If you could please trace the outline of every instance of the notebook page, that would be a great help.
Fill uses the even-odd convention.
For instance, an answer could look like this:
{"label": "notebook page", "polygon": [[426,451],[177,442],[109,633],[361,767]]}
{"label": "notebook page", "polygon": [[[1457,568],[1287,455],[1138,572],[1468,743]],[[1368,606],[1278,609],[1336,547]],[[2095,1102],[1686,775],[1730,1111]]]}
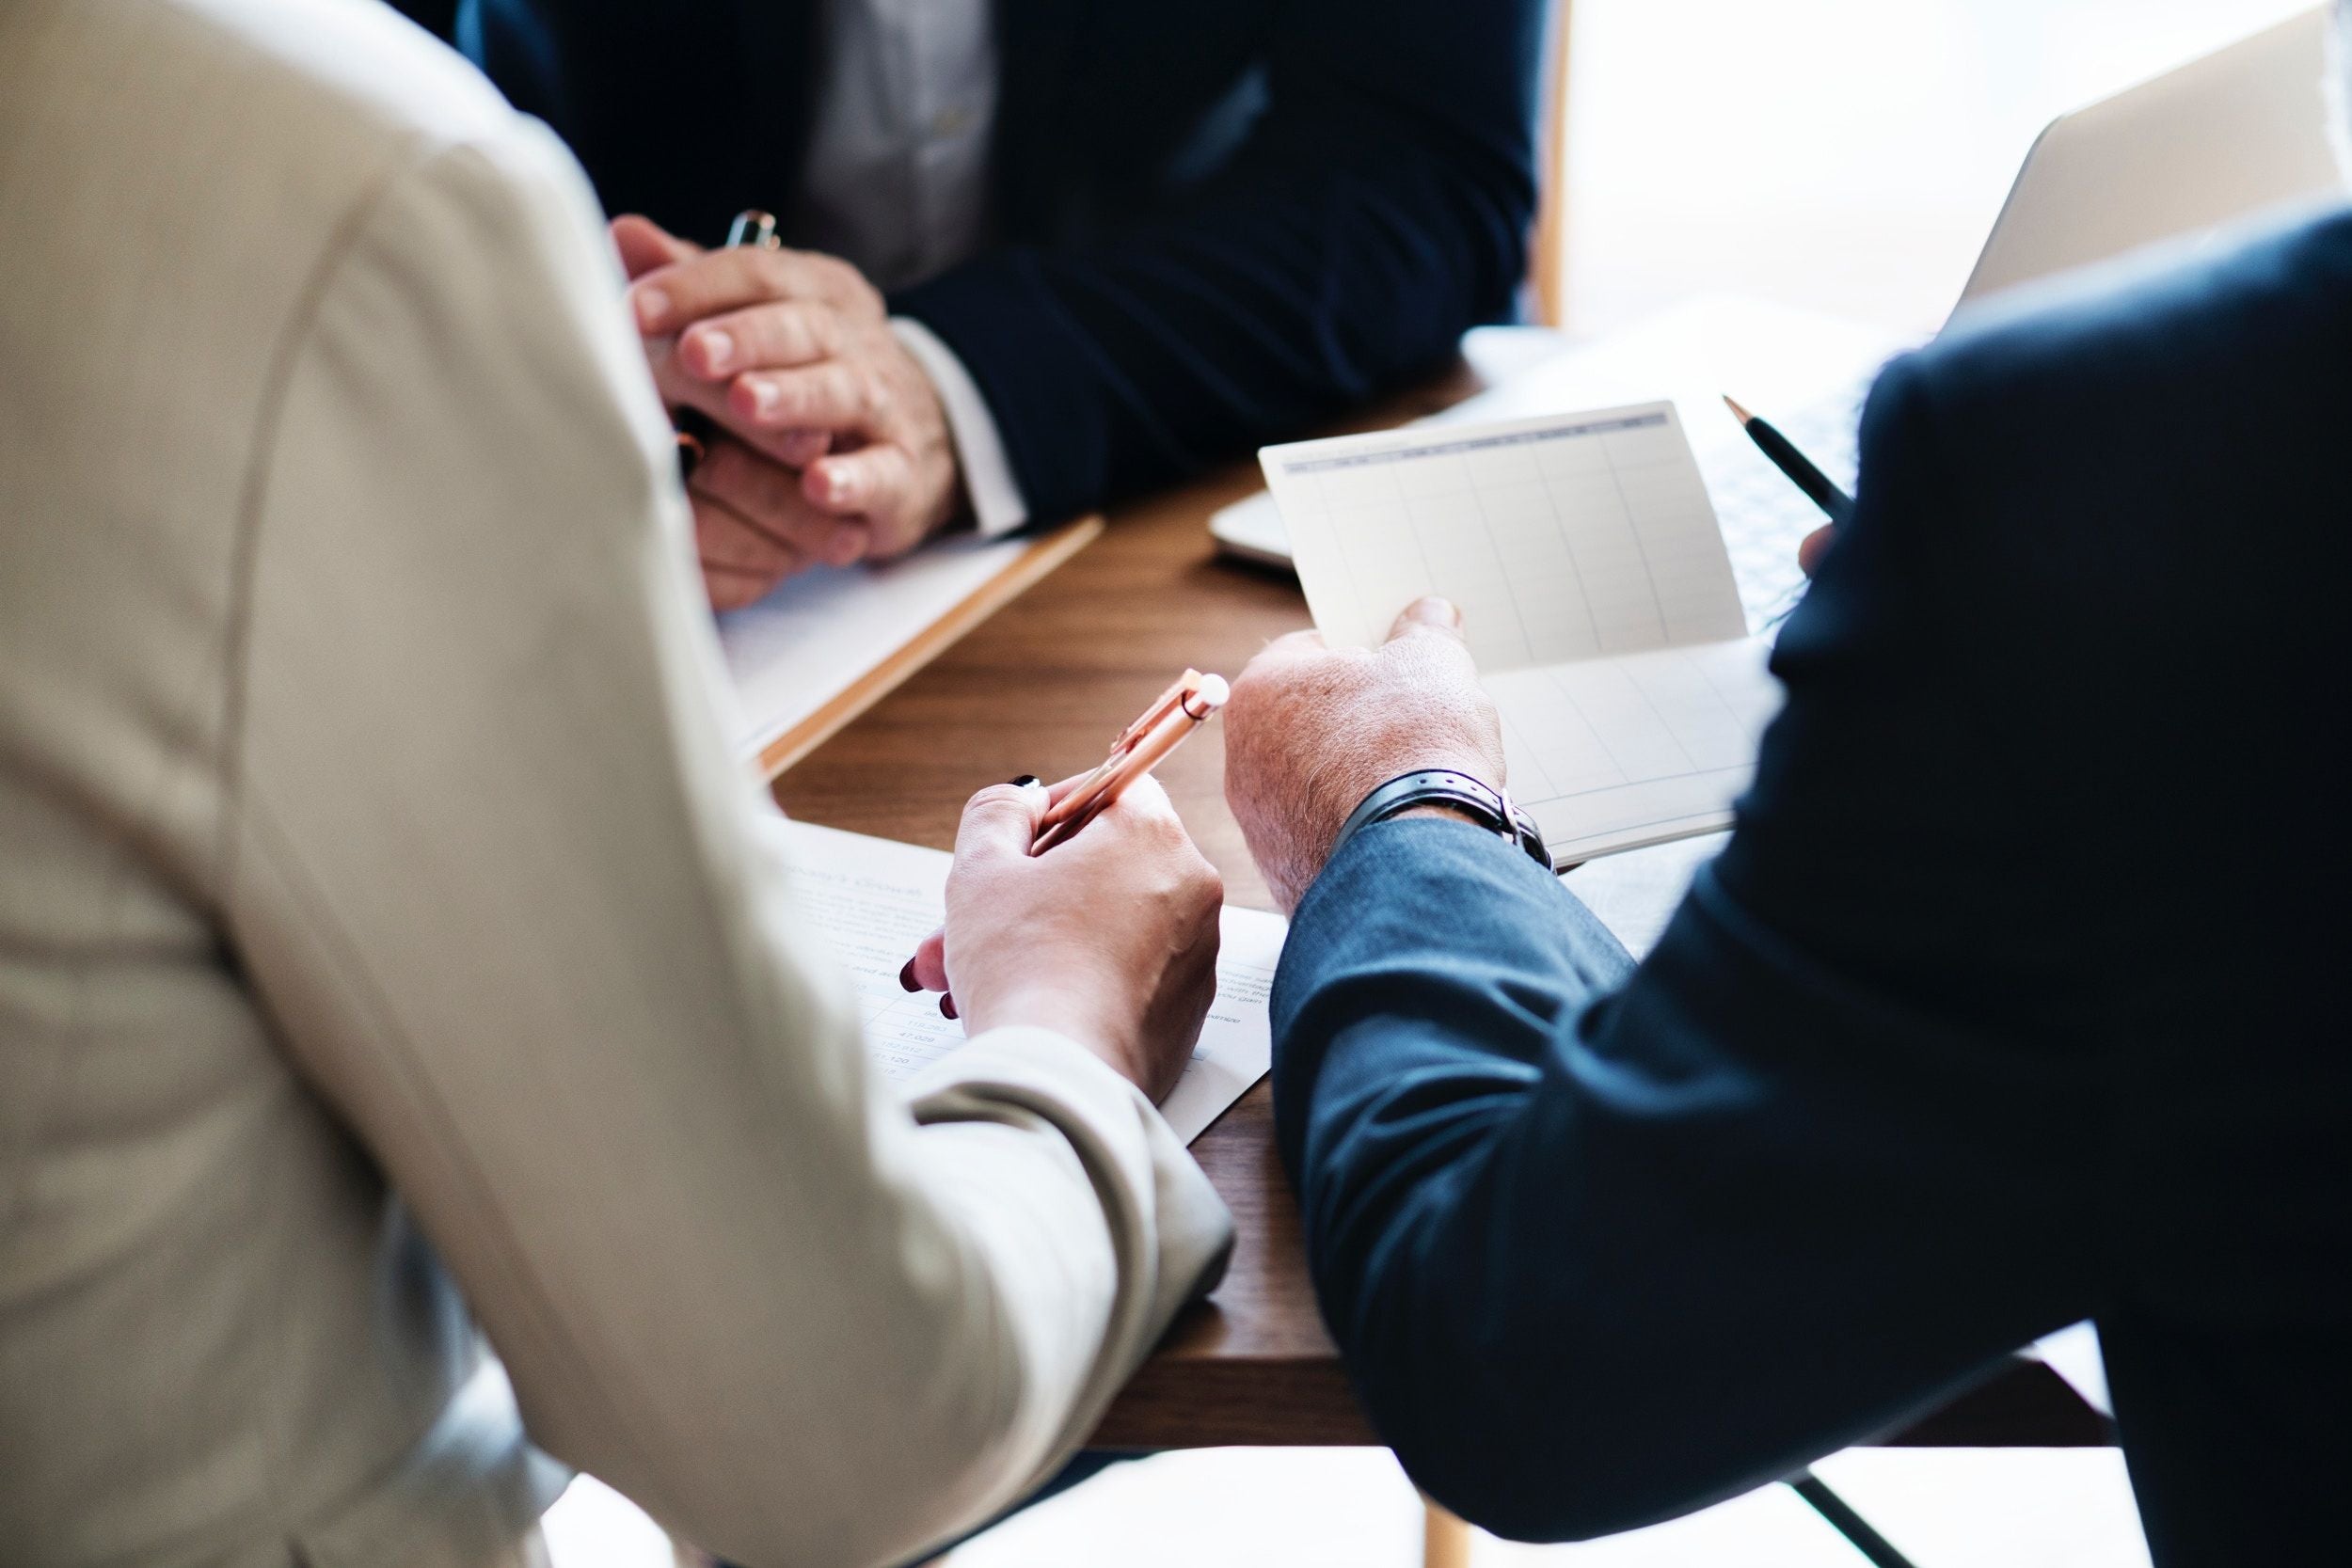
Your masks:
{"label": "notebook page", "polygon": [[1382,640],[1398,611],[1419,595],[1439,593],[1463,609],[1467,638],[1484,671],[1491,673],[1744,636],[1746,617],[1706,486],[1673,404],[1661,403],[1465,428],[1418,428],[1268,448],[1261,455],[1316,624],[1335,645],[1371,646]]}
{"label": "notebook page", "polygon": [[1440,593],[1463,609],[1465,633],[1502,720],[1511,793],[1539,825],[1559,864],[1724,828],[1751,774],[1762,731],[1780,704],[1764,642],[1748,639],[1740,594],[1702,476],[1673,404],[1659,403],[1490,424],[1428,427],[1267,449],[1261,454],[1316,623],[1335,645],[1376,643],[1401,608],[1422,594]]}
{"label": "notebook page", "polygon": [[[852,984],[870,1058],[886,1077],[906,1080],[964,1041],[962,1026],[940,1014],[935,994],[903,990],[898,974],[918,942],[941,923],[950,856],[941,851],[799,822],[781,822],[800,913],[826,933]],[[1174,1131],[1189,1143],[1266,1072],[1270,1062],[1269,995],[1287,925],[1278,915],[1230,907],[1223,910],[1216,995],[1191,1059],[1161,1111]]]}
{"label": "notebook page", "polygon": [[1764,729],[1780,705],[1781,692],[1767,670],[1769,645],[1760,639],[1740,639],[1487,675],[1484,681],[1502,716],[1510,793],[1534,816],[1558,865],[1730,826],[1733,803],[1748,783]]}

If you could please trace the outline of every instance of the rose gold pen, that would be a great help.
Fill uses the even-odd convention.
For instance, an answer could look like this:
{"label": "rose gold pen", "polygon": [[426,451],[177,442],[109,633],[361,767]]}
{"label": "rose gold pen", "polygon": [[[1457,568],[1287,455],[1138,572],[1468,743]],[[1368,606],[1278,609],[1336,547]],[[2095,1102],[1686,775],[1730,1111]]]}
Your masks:
{"label": "rose gold pen", "polygon": [[[1071,837],[1225,705],[1231,691],[1223,677],[1188,669],[1114,740],[1104,763],[1083,777],[1047,812],[1032,843],[1032,855],[1040,854]],[[920,989],[912,958],[898,975],[902,989],[912,992]],[[952,995],[941,995],[939,1009],[949,1020],[958,1017]]]}
{"label": "rose gold pen", "polygon": [[1231,694],[1224,678],[1187,668],[1165,692],[1114,739],[1105,761],[1084,778],[1044,815],[1031,852],[1040,854],[1068,839],[1139,778],[1147,774],[1223,706]]}

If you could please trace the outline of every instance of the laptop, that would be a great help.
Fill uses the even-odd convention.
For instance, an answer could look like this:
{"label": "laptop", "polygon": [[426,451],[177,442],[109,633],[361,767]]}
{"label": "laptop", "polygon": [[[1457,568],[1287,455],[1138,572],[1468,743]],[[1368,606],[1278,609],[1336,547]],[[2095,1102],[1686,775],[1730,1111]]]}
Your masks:
{"label": "laptop", "polygon": [[2344,200],[2344,175],[2332,157],[2319,91],[2327,65],[2327,8],[2304,13],[2149,82],[2054,120],[2031,148],[1963,293],[1962,306],[2010,288],[2117,257],[2157,242],[2217,243],[2246,221],[2283,220],[2296,210]]}

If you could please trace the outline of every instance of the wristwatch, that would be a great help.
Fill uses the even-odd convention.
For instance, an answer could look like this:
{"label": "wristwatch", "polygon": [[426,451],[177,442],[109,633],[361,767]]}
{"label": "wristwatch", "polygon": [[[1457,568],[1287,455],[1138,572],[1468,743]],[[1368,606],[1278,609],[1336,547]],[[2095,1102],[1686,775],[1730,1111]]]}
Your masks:
{"label": "wristwatch", "polygon": [[1397,776],[1371,791],[1344,822],[1331,848],[1331,859],[1359,831],[1420,805],[1441,804],[1460,811],[1522,850],[1548,871],[1553,869],[1550,855],[1534,820],[1511,800],[1506,791],[1491,787],[1470,775],[1448,769],[1422,769]]}

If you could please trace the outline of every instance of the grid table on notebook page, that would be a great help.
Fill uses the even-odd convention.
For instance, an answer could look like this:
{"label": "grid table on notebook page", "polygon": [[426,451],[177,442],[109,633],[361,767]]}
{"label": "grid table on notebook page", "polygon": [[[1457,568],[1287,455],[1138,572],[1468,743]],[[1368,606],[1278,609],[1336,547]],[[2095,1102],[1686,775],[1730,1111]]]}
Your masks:
{"label": "grid table on notebook page", "polygon": [[1401,608],[1423,594],[1442,594],[1463,610],[1465,634],[1502,715],[1513,796],[1534,815],[1561,863],[1724,827],[1752,770],[1758,736],[1779,704],[1763,642],[1747,636],[1747,615],[1708,492],[1673,404],[1661,403],[1499,424],[1409,430],[1269,448],[1261,456],[1317,625],[1336,646],[1376,644]]}
{"label": "grid table on notebook page", "polygon": [[[852,984],[869,1058],[886,1078],[906,1080],[964,1042],[963,1026],[941,1014],[935,994],[905,991],[897,976],[917,944],[943,922],[949,854],[925,847],[779,818],[773,825],[783,840],[800,915],[824,932]],[[1287,925],[1279,916],[1229,906],[1222,913],[1216,994],[1191,1058],[1160,1112],[1187,1143],[1200,1133],[1267,1070],[1270,1061],[1269,996]]]}

